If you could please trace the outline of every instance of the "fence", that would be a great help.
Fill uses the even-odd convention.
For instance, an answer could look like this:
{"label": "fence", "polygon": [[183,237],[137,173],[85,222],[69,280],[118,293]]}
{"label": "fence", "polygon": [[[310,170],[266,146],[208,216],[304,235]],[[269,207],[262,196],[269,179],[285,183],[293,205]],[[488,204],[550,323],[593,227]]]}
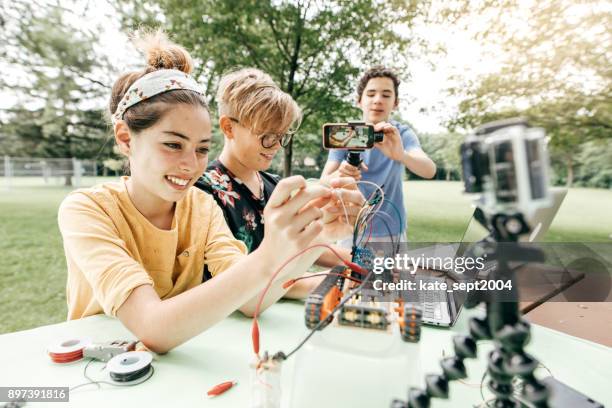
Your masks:
{"label": "fence", "polygon": [[0,175],[3,179],[4,189],[10,189],[15,186],[60,185],[79,187],[83,185],[84,178],[95,177],[98,175],[98,163],[93,160],[81,160],[74,158],[38,158],[16,157],[3,156],[3,163],[0,167]]}

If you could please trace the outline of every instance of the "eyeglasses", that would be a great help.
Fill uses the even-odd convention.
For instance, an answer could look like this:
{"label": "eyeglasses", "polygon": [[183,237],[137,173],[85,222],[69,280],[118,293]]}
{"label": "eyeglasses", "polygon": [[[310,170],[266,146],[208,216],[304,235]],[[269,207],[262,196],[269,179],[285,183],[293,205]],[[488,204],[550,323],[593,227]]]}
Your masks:
{"label": "eyeglasses", "polygon": [[[272,148],[277,142],[280,143],[281,147],[286,147],[290,142],[294,133],[277,134],[269,133],[265,133],[263,134],[257,135],[263,148]],[[246,126],[242,125],[237,119],[229,117],[229,119],[238,124],[246,128]]]}

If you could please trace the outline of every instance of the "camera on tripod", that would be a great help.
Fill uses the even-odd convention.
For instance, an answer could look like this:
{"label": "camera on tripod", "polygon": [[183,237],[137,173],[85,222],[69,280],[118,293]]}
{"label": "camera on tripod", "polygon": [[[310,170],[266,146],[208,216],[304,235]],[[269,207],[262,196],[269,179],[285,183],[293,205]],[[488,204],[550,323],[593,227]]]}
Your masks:
{"label": "camera on tripod", "polygon": [[374,125],[364,122],[349,122],[347,123],[330,123],[324,124],[322,129],[323,143],[324,148],[331,149],[365,150],[373,148],[375,143],[383,141],[383,132],[374,132]]}
{"label": "camera on tripod", "polygon": [[468,193],[482,193],[478,203],[487,213],[504,213],[521,212],[529,219],[537,209],[551,206],[552,200],[549,188],[549,165],[545,134],[542,128],[530,127],[526,120],[521,118],[516,118],[488,123],[476,129],[461,146],[460,151],[465,190]]}
{"label": "camera on tripod", "polygon": [[[493,340],[494,350],[489,354],[487,387],[495,397],[492,405],[487,401],[485,405],[499,407],[603,408],[603,405],[551,377],[540,380],[534,374],[540,363],[524,350],[530,339],[530,324],[521,317],[518,301],[518,287],[515,280],[516,266],[511,266],[511,262],[543,262],[546,256],[540,249],[517,243],[521,235],[530,232],[529,219],[540,208],[550,207],[552,200],[549,188],[548,159],[544,129],[530,127],[524,119],[512,119],[489,123],[480,127],[462,143],[460,151],[466,193],[480,193],[474,217],[482,226],[490,230],[490,235],[475,244],[466,251],[489,254],[496,264],[488,275],[489,282],[508,280],[512,281],[511,298],[505,300],[500,290],[480,291],[463,305],[470,310],[483,302],[486,308],[486,317],[473,316],[468,325],[470,334],[457,336],[453,339],[455,355],[441,359],[442,374],[426,375],[426,388],[409,388],[407,402],[395,399],[391,404],[391,408],[428,408],[432,398],[449,398],[449,381],[468,378],[464,360],[477,357],[477,341],[482,340]],[[515,389],[514,379],[521,379],[521,391]],[[514,243],[513,247],[500,247],[499,243]]]}

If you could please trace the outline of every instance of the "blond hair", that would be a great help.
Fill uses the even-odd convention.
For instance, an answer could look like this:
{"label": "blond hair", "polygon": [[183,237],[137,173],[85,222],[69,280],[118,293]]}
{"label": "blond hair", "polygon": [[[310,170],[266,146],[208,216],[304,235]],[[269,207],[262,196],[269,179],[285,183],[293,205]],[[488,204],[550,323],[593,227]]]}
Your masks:
{"label": "blond hair", "polygon": [[244,68],[225,74],[221,79],[218,87],[217,98],[219,117],[225,115],[237,120],[243,125],[258,133],[273,131],[277,133],[295,132],[301,123],[302,113],[300,108],[290,95],[280,89],[268,74],[254,68]]}

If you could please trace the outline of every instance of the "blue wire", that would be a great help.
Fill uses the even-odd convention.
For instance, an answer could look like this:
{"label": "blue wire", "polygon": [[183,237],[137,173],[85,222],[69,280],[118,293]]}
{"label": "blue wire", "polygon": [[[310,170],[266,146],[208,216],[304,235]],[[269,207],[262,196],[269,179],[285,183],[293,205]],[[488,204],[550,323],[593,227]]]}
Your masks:
{"label": "blue wire", "polygon": [[[397,207],[392,201],[385,198],[382,203],[386,202],[390,204],[393,208],[398,216],[398,217],[400,221],[400,227],[403,223],[403,218],[401,214],[401,213]],[[400,233],[401,235],[401,230]]]}

